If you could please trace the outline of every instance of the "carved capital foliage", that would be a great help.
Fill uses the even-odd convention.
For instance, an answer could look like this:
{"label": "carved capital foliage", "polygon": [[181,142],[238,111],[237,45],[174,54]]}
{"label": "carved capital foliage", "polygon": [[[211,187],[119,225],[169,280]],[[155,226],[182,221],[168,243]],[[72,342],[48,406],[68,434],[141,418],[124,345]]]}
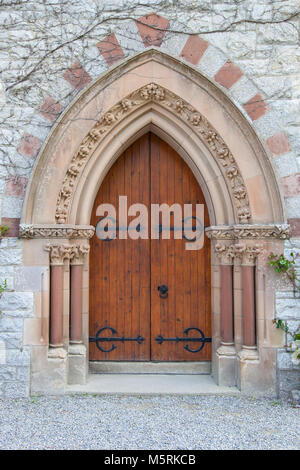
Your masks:
{"label": "carved capital foliage", "polygon": [[72,248],[71,260],[71,264],[75,265],[79,265],[83,264],[86,256],[89,252],[90,248],[89,245],[81,244],[79,245],[73,245]]}
{"label": "carved capital foliage", "polygon": [[44,225],[31,225],[21,224],[20,226],[19,237],[27,239],[40,238],[53,238],[76,239],[90,239],[94,235],[95,229],[93,226],[76,226]]}
{"label": "carved capital foliage", "polygon": [[49,244],[45,246],[45,250],[49,252],[50,260],[51,265],[63,265],[65,260],[69,260],[71,258],[72,252],[72,246],[67,244],[55,245],[53,245]]}
{"label": "carved capital foliage", "polygon": [[260,239],[288,239],[290,234],[290,226],[287,224],[279,224],[273,225],[240,225],[228,226],[210,227],[206,229],[206,234],[210,239],[223,240],[238,240],[247,239],[251,240]]}
{"label": "carved capital foliage", "polygon": [[239,223],[243,224],[249,222],[251,215],[246,187],[237,164],[232,154],[222,138],[201,113],[188,103],[166,89],[154,83],[150,83],[123,99],[102,116],[82,142],[77,152],[72,159],[63,181],[58,197],[55,217],[58,224],[65,224],[68,219],[72,198],[78,179],[94,150],[108,132],[120,121],[147,102],[155,102],[177,115],[196,132],[215,158],[219,164],[230,191]]}
{"label": "carved capital foliage", "polygon": [[220,259],[222,264],[232,264],[235,259],[239,259],[242,265],[247,265],[251,266],[255,265],[257,257],[263,252],[262,246],[258,244],[248,244],[244,242],[240,242],[231,244],[219,243],[215,244],[215,251],[217,255]]}
{"label": "carved capital foliage", "polygon": [[221,243],[217,243],[215,246],[215,251],[218,257],[220,258],[221,264],[227,264],[231,265],[233,262],[234,254],[232,251],[232,245]]}
{"label": "carved capital foliage", "polygon": [[85,257],[89,252],[90,247],[86,244],[73,245],[67,244],[55,245],[49,244],[45,246],[45,250],[49,252],[51,265],[63,265],[66,260],[70,260],[71,264],[83,264]]}

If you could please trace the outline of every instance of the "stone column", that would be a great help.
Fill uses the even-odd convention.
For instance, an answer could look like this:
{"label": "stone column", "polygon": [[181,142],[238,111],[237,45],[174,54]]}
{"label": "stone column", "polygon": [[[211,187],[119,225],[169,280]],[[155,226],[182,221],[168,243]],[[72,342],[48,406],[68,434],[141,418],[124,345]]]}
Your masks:
{"label": "stone column", "polygon": [[234,386],[236,385],[236,352],[234,344],[233,305],[233,254],[231,245],[218,243],[215,248],[217,254],[220,259],[221,301],[221,317],[220,321],[221,325],[221,343],[217,351],[217,381],[219,385]]}
{"label": "stone column", "polygon": [[259,358],[256,339],[256,292],[255,279],[256,259],[262,248],[258,245],[247,245],[243,243],[236,244],[236,250],[239,251],[241,257],[242,279],[242,284],[243,296],[242,300],[243,318],[243,345],[241,350],[238,355],[239,361],[238,380],[239,388],[243,391],[247,391],[248,384],[254,383],[253,382],[259,362]]}
{"label": "stone column", "polygon": [[82,384],[86,383],[87,375],[86,348],[82,341],[82,280],[84,259],[89,250],[89,246],[84,244],[72,246],[70,281],[70,334],[69,357],[69,363],[68,384]]}
{"label": "stone column", "polygon": [[49,342],[50,348],[63,348],[63,278],[64,260],[70,258],[72,246],[68,245],[48,245],[44,248],[49,251],[50,257],[51,272],[50,277],[50,335]]}

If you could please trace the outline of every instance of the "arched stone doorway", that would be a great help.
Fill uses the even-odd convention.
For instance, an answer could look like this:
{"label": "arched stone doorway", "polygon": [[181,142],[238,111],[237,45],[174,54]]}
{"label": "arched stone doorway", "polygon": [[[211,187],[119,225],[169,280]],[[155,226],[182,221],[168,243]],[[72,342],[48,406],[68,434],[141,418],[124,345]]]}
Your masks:
{"label": "arched stone doorway", "polygon": [[[26,196],[21,227],[26,265],[45,265],[45,273],[36,314],[44,343],[32,340],[32,389],[36,391],[63,390],[67,382],[82,383],[86,380],[87,365],[89,300],[88,289],[89,267],[87,254],[94,227],[89,225],[93,204],[101,183],[116,160],[129,145],[148,131],[152,131],[172,147],[188,164],[202,188],[207,205],[211,226],[206,229],[207,236],[211,238],[212,355],[213,374],[219,384],[238,385],[242,390],[273,393],[275,380],[275,358],[276,346],[272,337],[273,303],[268,301],[268,308],[264,307],[273,289],[265,269],[267,252],[281,248],[282,241],[288,234],[281,197],[273,170],[263,146],[245,117],[219,88],[193,68],[155,50],[149,50],[127,61],[88,87],[58,122],[38,160]],[[51,299],[49,308],[47,297]]]}
{"label": "arched stone doorway", "polygon": [[[92,213],[91,225],[98,227],[97,232],[91,240],[90,261],[90,306],[89,310],[90,348],[89,358],[93,361],[211,361],[211,316],[210,241],[204,232],[205,227],[209,227],[208,211],[202,191],[189,167],[173,149],[153,133],[146,133],[125,150],[108,172],[96,197]],[[154,211],[155,203],[165,211],[160,218]],[[194,233],[189,230],[188,223],[184,224],[185,219],[190,220]],[[115,209],[111,215],[107,204],[111,204]],[[101,204],[105,213],[98,214]],[[110,341],[104,341],[103,337],[109,336]],[[116,228],[111,224],[116,219]],[[145,214],[138,211],[145,210]]]}

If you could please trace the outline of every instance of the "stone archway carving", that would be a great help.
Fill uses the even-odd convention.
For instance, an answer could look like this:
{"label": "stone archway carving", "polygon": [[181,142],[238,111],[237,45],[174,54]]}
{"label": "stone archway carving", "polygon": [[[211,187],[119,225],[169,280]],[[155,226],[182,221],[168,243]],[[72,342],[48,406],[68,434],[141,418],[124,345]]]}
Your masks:
{"label": "stone archway carving", "polygon": [[154,83],[150,83],[123,99],[102,116],[85,138],[71,161],[63,181],[57,202],[55,218],[58,225],[67,223],[70,206],[76,183],[81,174],[88,159],[96,146],[111,128],[129,114],[146,102],[153,101],[179,115],[182,120],[191,125],[205,143],[220,165],[222,169],[232,196],[233,203],[239,223],[248,223],[251,219],[251,213],[247,191],[237,163],[228,147],[218,132],[199,111],[179,97],[162,87]]}
{"label": "stone archway carving", "polygon": [[[42,311],[37,313],[48,328],[52,318],[67,325],[65,332],[60,330],[55,348],[49,348],[49,341],[42,346],[38,343],[35,354],[43,353],[43,358],[33,359],[33,375],[37,369],[49,389],[50,378],[65,387],[65,378],[69,369],[69,381],[84,381],[87,372],[86,349],[88,342],[88,333],[84,328],[80,339],[79,329],[73,328],[73,318],[78,327],[78,318],[88,319],[88,297],[85,293],[89,266],[87,255],[76,259],[75,253],[80,243],[87,244],[95,229],[89,225],[89,208],[103,178],[118,154],[119,148],[124,148],[149,125],[161,131],[163,137],[171,134],[179,154],[188,156],[195,170],[200,174],[206,171],[209,203],[219,207],[212,226],[206,229],[207,235],[212,239],[213,303],[214,336],[213,341],[213,373],[219,383],[236,384],[236,370],[239,369],[239,384],[242,389],[246,388],[255,377],[262,380],[261,389],[269,387],[265,380],[265,364],[271,364],[274,359],[270,334],[273,311],[264,311],[264,299],[270,293],[265,255],[289,236],[289,228],[285,223],[284,210],[276,179],[266,152],[250,124],[224,93],[196,70],[156,51],[150,50],[122,64],[90,86],[64,114],[49,138],[37,162],[27,193],[19,235],[24,239],[24,255],[27,265],[41,264],[51,269],[48,287],[43,287],[50,295],[56,316],[49,312],[49,302],[44,301]],[[100,97],[104,105],[100,113],[92,116],[92,124],[88,119],[99,103]],[[62,290],[63,277],[71,288],[63,300]],[[83,292],[83,309],[78,311],[78,292]],[[53,286],[60,284],[59,297],[52,296]],[[54,259],[51,251],[71,254]],[[70,336],[68,329],[69,319],[76,335]],[[260,205],[262,200],[267,205],[262,214]],[[40,391],[37,378],[32,389]],[[172,82],[167,90],[165,77]],[[138,77],[133,85],[128,78]],[[252,302],[242,302],[241,297]],[[192,96],[196,91],[195,104]],[[168,129],[163,125],[168,120]],[[31,261],[34,253],[37,260]],[[68,307],[68,296],[72,299]]]}

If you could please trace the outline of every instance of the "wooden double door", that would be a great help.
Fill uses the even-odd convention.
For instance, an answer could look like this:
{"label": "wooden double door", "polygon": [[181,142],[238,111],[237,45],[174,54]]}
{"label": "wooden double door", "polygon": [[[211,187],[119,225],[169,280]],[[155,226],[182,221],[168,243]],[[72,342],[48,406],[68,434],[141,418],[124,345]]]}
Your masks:
{"label": "wooden double door", "polygon": [[[119,238],[122,228],[117,218],[116,238],[104,240],[95,235],[91,241],[90,262],[90,360],[103,361],[187,361],[210,360],[211,356],[210,245],[205,235],[203,248],[198,250],[186,250],[186,238],[174,239],[173,221],[171,216],[171,226],[170,239],[162,239],[163,225],[156,240],[150,237],[151,220],[149,223],[149,237],[145,239]],[[98,205],[110,203],[119,211],[119,196],[127,196],[127,205],[141,203],[150,209],[151,204],[192,204],[195,211],[195,204],[205,204],[205,225],[208,225],[208,215],[203,194],[192,172],[180,156],[167,144],[155,135],[148,133],[140,138],[125,151],[114,164],[103,181],[95,200],[91,221],[95,227],[103,218],[96,215]],[[128,216],[128,224],[136,217]]]}

